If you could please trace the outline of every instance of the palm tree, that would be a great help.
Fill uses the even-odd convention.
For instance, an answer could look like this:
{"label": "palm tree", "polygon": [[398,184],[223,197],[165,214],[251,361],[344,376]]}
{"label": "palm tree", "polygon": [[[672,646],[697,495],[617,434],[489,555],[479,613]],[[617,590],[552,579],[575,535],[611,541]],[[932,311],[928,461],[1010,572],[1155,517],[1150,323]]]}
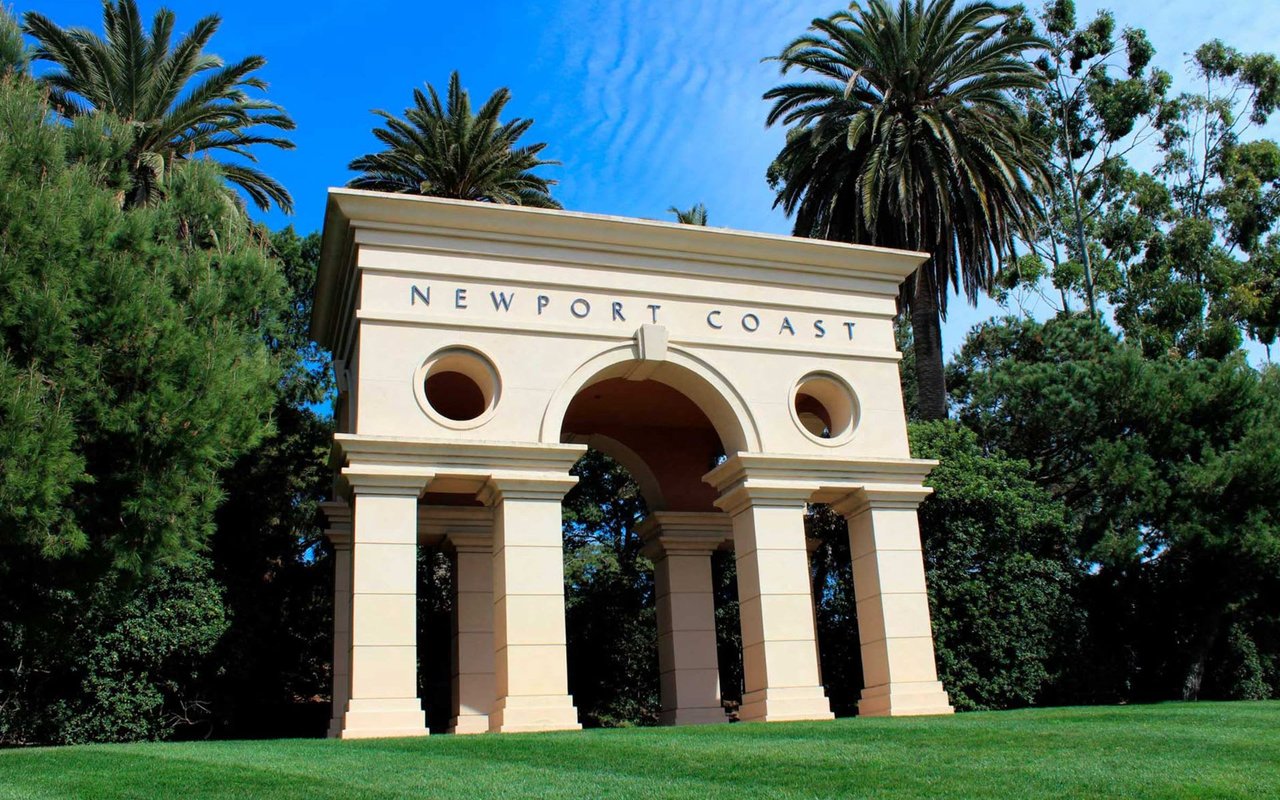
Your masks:
{"label": "palm tree", "polygon": [[984,1],[958,6],[955,0],[871,0],[812,23],[810,32],[790,43],[778,58],[783,75],[795,67],[813,77],[769,90],[764,98],[774,101],[767,122],[793,126],[768,175],[778,205],[795,218],[795,235],[929,251],[933,256],[904,286],[899,300],[912,322],[921,415],[928,420],[947,416],[940,324],[951,288],[962,289],[973,304],[1010,248],[1011,237],[1041,213],[1036,191],[1046,180],[1042,148],[1021,135],[1022,111],[1012,93],[1041,86],[1044,79],[1020,54],[1043,43],[1032,35],[1003,28],[1009,12]]}
{"label": "palm tree", "polygon": [[517,146],[518,141],[534,121],[516,118],[504,124],[498,118],[512,95],[506,87],[496,90],[477,112],[472,111],[469,95],[461,86],[457,71],[450,78],[446,104],[442,104],[435,88],[427,84],[427,93],[414,89],[414,106],[405,110],[404,120],[380,109],[373,112],[385,120],[385,127],[372,131],[387,149],[356,158],[348,167],[361,173],[347,184],[354,188],[546,208],[562,207],[550,196],[550,187],[557,182],[532,173],[535,168],[560,163],[538,158],[546,143]]}
{"label": "palm tree", "polygon": [[[266,90],[266,82],[252,75],[267,62],[255,54],[230,65],[203,51],[221,23],[217,14],[204,17],[171,48],[175,14],[166,8],[155,13],[149,33],[145,31],[135,0],[103,0],[103,25],[106,39],[82,28],[63,29],[38,12],[24,14],[25,30],[37,40],[35,59],[55,63],[57,69],[39,78],[47,88],[52,106],[68,119],[99,111],[114,114],[131,128],[135,138],[129,153],[133,184],[125,200],[127,205],[142,205],[159,195],[165,176],[182,161],[219,150],[256,162],[250,148],[260,144],[292,150],[292,141],[253,131],[259,126],[292,131],[294,123],[277,104],[250,97],[248,90]],[[217,164],[227,181],[240,187],[260,209],[266,210],[272,202],[287,213],[292,211],[292,198],[281,184],[249,164],[222,161]]]}
{"label": "palm tree", "polygon": [[682,210],[675,206],[669,207],[668,211],[674,215],[678,223],[692,225],[707,226],[707,209],[703,203],[698,203],[687,210]]}

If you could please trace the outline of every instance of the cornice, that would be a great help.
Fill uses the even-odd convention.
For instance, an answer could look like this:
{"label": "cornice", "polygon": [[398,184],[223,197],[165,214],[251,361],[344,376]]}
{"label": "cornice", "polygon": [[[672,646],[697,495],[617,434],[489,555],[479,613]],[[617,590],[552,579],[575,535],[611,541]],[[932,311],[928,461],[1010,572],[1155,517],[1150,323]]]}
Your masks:
{"label": "cornice", "polygon": [[[724,280],[726,266],[752,269],[752,280],[789,286],[802,275],[847,279],[860,278],[884,285],[882,294],[895,295],[898,285],[926,260],[928,254],[802,238],[611,216],[335,188],[329,190],[310,335],[325,346],[332,346],[331,326],[338,311],[340,289],[353,266],[352,252],[358,234],[362,241],[377,241],[365,232],[382,232],[382,237],[411,249],[413,236],[426,241],[433,237],[465,242],[463,250],[480,254],[509,252],[512,246],[570,253],[574,251],[647,257],[662,261],[679,261],[681,274],[702,274]],[[591,259],[605,265],[609,260],[596,255]]]}

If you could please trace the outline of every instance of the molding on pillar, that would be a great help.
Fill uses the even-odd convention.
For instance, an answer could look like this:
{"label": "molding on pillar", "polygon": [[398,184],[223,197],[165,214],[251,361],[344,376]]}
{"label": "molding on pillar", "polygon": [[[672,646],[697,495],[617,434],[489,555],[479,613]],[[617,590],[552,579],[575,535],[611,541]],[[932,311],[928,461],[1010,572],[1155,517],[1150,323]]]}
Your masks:
{"label": "molding on pillar", "polygon": [[491,547],[494,512],[492,508],[483,506],[457,506],[423,505],[418,510],[418,526],[420,543],[434,545],[444,543],[458,550],[469,549],[482,549],[487,551]]}
{"label": "molding on pillar", "polygon": [[318,504],[325,518],[325,526],[324,534],[335,548],[350,548],[352,541],[352,512],[350,504],[341,500],[331,500]]}
{"label": "molding on pillar", "polygon": [[864,489],[851,492],[839,499],[831,501],[832,509],[846,519],[852,519],[873,509],[897,509],[916,510],[922,501],[934,492],[932,487],[919,486],[913,487],[902,486],[892,489]]}
{"label": "molding on pillar", "polygon": [[638,525],[636,531],[643,543],[641,553],[650,559],[655,560],[670,552],[709,554],[716,550],[732,546],[732,518],[724,512],[688,512],[658,511],[652,513]]}
{"label": "molding on pillar", "polygon": [[746,482],[733,485],[722,493],[714,502],[716,506],[732,517],[754,506],[770,506],[802,509],[810,500],[814,492],[814,488],[800,485],[787,484]]}
{"label": "molding on pillar", "polygon": [[543,473],[521,473],[515,472],[497,473],[490,476],[478,493],[477,498],[487,506],[494,506],[505,500],[540,500],[560,502],[566,493],[577,484],[579,478],[568,474],[567,469],[563,474]]}
{"label": "molding on pillar", "polygon": [[[540,491],[548,496],[556,490],[551,484],[557,481],[569,481],[560,492],[561,496],[577,481],[567,474],[587,448],[579,444],[534,444],[395,437],[339,433],[334,436],[334,462],[342,466],[342,476],[397,476],[419,478],[434,492],[474,494],[493,493],[487,487],[496,480],[503,494]],[[547,484],[542,490],[537,490],[539,480]]]}
{"label": "molding on pillar", "polygon": [[420,497],[433,475],[422,468],[412,471],[406,471],[402,469],[389,469],[371,466],[347,466],[341,470],[340,479],[344,487],[344,494],[353,495],[410,496]]}
{"label": "molding on pillar", "polygon": [[869,717],[878,716],[920,716],[949,715],[955,713],[942,684],[938,680],[917,682],[900,682],[865,688],[862,692],[857,705],[859,716]]}
{"label": "molding on pillar", "polygon": [[348,464],[370,464],[416,466],[430,465],[437,475],[488,473],[492,471],[568,471],[586,450],[585,446],[570,444],[534,444],[397,437],[340,433],[334,435],[334,445]]}
{"label": "molding on pillar", "polygon": [[932,490],[922,486],[923,481],[939,461],[919,459],[842,459],[817,456],[737,453],[704,475],[702,479],[722,493],[717,506],[731,513],[738,513],[749,504],[790,504],[798,501],[840,503],[853,496],[865,497],[877,507],[894,503],[920,502]]}

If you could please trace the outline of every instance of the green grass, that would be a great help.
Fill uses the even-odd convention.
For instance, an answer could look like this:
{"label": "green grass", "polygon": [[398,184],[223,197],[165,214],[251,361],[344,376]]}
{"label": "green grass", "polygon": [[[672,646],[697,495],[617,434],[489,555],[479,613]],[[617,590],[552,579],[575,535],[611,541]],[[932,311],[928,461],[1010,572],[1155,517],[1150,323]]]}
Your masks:
{"label": "green grass", "polygon": [[1280,701],[1050,709],[966,714],[930,719],[851,719],[825,723],[787,723],[563,733],[339,742],[320,740],[240,741],[89,746],[0,751],[0,798],[314,798],[541,797],[730,798],[839,797],[914,798],[1280,797]]}

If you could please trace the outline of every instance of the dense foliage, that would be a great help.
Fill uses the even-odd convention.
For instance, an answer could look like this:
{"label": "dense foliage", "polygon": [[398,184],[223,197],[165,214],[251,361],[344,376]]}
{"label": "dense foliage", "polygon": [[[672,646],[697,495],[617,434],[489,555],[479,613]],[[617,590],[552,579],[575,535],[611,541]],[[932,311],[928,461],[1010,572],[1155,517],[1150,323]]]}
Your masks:
{"label": "dense foliage", "polygon": [[[1097,691],[1117,697],[1198,697],[1211,656],[1224,645],[1240,648],[1249,631],[1280,591],[1280,376],[1271,368],[1258,373],[1237,357],[1220,361],[1145,357],[1140,349],[1089,321],[1069,319],[1042,324],[1029,321],[990,323],[971,336],[952,370],[961,418],[989,446],[1029,462],[1031,476],[1065,504],[1079,540],[1078,559],[1094,569],[1088,580],[1102,625],[1119,627],[1123,644],[1134,651],[1129,660],[1104,670],[1102,656],[1122,643],[1103,638],[1090,643],[1104,652],[1087,654],[1095,666],[1087,679]],[[1250,694],[1240,686],[1218,688],[1227,695]],[[1252,681],[1264,679],[1257,664]]]}
{"label": "dense foliage", "polygon": [[[224,201],[217,169],[195,163],[173,174],[166,199],[148,208],[123,211],[113,186],[128,180],[121,157],[132,146],[130,128],[108,115],[85,117],[69,127],[52,123],[38,87],[22,79],[0,84],[0,472],[0,579],[6,586],[0,620],[0,738],[9,741],[115,738],[158,734],[195,699],[180,694],[187,685],[172,676],[208,652],[226,621],[207,562],[196,559],[214,530],[214,510],[224,496],[219,473],[266,436],[280,370],[264,339],[278,325],[287,289],[278,265],[238,211]],[[189,631],[172,628],[176,608],[155,607],[156,582],[170,581],[177,602],[190,602]],[[139,627],[163,634],[151,640],[88,634]],[[123,710],[117,720],[103,703],[140,703],[143,715]]]}

